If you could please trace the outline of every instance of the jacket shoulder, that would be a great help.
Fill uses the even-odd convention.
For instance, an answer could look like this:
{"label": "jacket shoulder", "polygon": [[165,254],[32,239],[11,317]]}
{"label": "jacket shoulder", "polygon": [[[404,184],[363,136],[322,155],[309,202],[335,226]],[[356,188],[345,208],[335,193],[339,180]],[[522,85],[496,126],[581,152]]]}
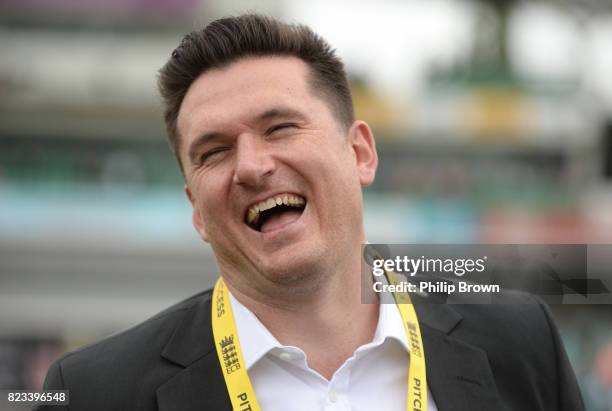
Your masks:
{"label": "jacket shoulder", "polygon": [[128,405],[123,401],[130,401],[129,407],[133,409],[153,409],[155,402],[154,390],[184,368],[162,357],[162,353],[165,347],[172,338],[178,326],[193,312],[209,302],[212,296],[212,290],[206,290],[186,299],[162,311],[141,323],[62,356],[50,367],[44,386],[46,390],[59,389],[69,389],[71,409],[82,409],[72,405],[89,404],[87,409],[97,409],[93,404],[117,405],[118,409]]}
{"label": "jacket shoulder", "polygon": [[207,290],[192,296],[169,307],[137,325],[111,335],[103,339],[66,354],[59,359],[63,366],[85,360],[105,359],[110,355],[114,359],[121,355],[131,355],[138,351],[142,357],[143,351],[155,351],[159,353],[181,319],[189,309],[208,300],[212,297],[212,290]]}
{"label": "jacket shoulder", "polygon": [[461,305],[452,307],[462,315],[463,319],[453,334],[453,338],[458,338],[484,350],[488,358],[494,377],[502,398],[509,402],[516,398],[521,398],[533,404],[546,404],[550,409],[565,410],[583,410],[584,406],[574,373],[570,364],[552,314],[547,304],[537,296],[519,291],[502,291],[491,304]]}

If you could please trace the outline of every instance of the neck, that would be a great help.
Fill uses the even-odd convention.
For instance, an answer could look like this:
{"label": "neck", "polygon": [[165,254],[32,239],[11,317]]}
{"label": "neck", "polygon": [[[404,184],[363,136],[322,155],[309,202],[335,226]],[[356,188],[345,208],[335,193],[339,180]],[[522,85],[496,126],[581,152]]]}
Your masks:
{"label": "neck", "polygon": [[[299,347],[306,353],[309,366],[329,380],[333,374],[354,352],[358,347],[372,340],[377,326],[379,308],[378,304],[363,304],[362,298],[361,282],[357,275],[361,267],[356,267],[354,272],[349,275],[331,275],[325,287],[321,287],[311,299],[300,301],[294,304],[280,304],[253,298],[230,286],[233,296],[253,312],[281,344]],[[372,291],[371,286],[364,289]],[[331,351],[328,347],[335,347]]]}

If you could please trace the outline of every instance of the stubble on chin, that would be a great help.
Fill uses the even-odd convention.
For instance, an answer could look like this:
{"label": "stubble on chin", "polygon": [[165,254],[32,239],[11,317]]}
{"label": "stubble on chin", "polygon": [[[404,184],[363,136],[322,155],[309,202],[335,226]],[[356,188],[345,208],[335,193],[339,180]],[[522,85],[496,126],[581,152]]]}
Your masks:
{"label": "stubble on chin", "polygon": [[254,289],[261,299],[267,300],[268,303],[283,305],[290,305],[300,301],[304,302],[319,294],[326,284],[326,274],[311,264],[309,267],[299,267],[295,266],[283,268],[277,267],[255,274],[261,279],[254,284]]}

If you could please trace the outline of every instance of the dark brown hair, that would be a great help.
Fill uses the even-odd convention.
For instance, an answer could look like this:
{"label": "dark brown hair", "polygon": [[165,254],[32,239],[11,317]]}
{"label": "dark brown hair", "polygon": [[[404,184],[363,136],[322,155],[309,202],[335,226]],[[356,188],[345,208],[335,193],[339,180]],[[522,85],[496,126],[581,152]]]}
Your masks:
{"label": "dark brown hair", "polygon": [[164,116],[168,140],[183,171],[183,167],[179,154],[180,139],[177,128],[177,118],[183,99],[192,83],[203,73],[210,69],[224,67],[242,58],[261,56],[292,56],[302,59],[311,70],[309,81],[312,91],[326,100],[339,123],[347,130],[354,120],[353,104],[344,65],[327,42],[306,26],[287,24],[273,18],[256,14],[246,14],[240,16],[223,18],[212,22],[202,30],[189,33],[183,39],[178,47],[174,50],[170,59],[159,72],[158,85],[165,107]]}

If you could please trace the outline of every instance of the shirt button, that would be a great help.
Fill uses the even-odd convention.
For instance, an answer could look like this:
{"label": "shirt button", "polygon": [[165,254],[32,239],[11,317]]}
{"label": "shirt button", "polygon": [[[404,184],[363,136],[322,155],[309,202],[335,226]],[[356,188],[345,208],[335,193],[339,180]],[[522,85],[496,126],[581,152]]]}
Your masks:
{"label": "shirt button", "polygon": [[293,355],[289,353],[285,352],[282,352],[280,355],[280,359],[284,361],[291,361],[293,359]]}
{"label": "shirt button", "polygon": [[336,402],[338,398],[337,393],[334,389],[330,389],[328,393],[328,398],[330,402],[334,403]]}

